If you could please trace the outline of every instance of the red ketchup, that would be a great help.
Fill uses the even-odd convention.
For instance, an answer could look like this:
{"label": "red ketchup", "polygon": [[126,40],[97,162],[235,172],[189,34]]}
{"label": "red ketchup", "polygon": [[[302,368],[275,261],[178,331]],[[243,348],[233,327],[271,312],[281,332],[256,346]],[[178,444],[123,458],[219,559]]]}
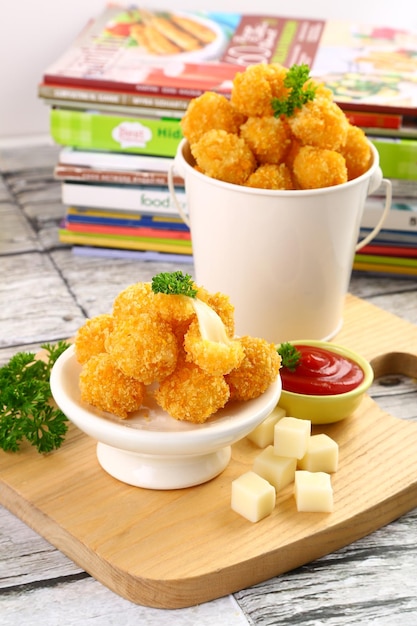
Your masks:
{"label": "red ketchup", "polygon": [[309,395],[332,395],[344,393],[354,389],[364,380],[364,373],[360,366],[353,361],[335,352],[319,347],[304,345],[294,345],[302,355],[295,370],[291,371],[285,367],[281,368],[280,373],[283,390],[291,392]]}

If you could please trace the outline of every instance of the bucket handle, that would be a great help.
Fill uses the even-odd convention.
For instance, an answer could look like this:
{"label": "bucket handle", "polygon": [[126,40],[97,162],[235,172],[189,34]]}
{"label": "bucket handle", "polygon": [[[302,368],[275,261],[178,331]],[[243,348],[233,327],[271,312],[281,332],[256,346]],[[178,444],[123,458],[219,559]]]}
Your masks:
{"label": "bucket handle", "polygon": [[[175,192],[174,178],[175,160],[170,165],[168,169],[168,186],[171,197],[176,208],[179,214],[186,225],[190,228],[190,222],[189,217],[186,213],[182,204],[178,200],[177,196]],[[185,172],[184,175],[185,178]]]}
{"label": "bucket handle", "polygon": [[355,248],[355,252],[357,252],[370,242],[380,231],[391,208],[392,194],[392,185],[390,180],[385,178],[381,178],[381,183],[385,188],[385,203],[384,208],[380,217],[377,223],[370,233],[360,241],[357,244]]}
{"label": "bucket handle", "polygon": [[[371,241],[380,231],[391,208],[392,194],[392,186],[391,181],[383,177],[378,183],[385,186],[385,205],[379,220],[376,225],[370,233],[356,245],[355,252],[357,252]],[[169,166],[168,173],[168,186],[171,197],[178,212],[185,224],[190,228],[190,222],[188,214],[185,211],[181,203],[179,202],[175,192],[174,178],[175,161]]]}

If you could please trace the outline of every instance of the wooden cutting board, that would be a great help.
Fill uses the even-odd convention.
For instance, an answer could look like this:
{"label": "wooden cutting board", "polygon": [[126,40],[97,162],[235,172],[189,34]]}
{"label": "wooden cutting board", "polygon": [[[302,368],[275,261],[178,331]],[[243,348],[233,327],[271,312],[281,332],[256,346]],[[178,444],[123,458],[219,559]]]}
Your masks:
{"label": "wooden cutting board", "polygon": [[[417,506],[417,424],[400,420],[383,412],[372,399],[366,397],[355,414],[342,422],[318,428],[313,432],[326,432],[338,442],[340,449],[340,468],[332,477],[335,506],[332,514],[297,513],[291,487],[278,494],[277,505],[272,515],[255,524],[248,522],[230,509],[231,481],[250,468],[259,449],[246,439],[233,446],[231,463],[222,474],[210,482],[193,488],[171,491],[154,491],[128,486],[106,474],[96,459],[95,442],[72,426],[62,448],[46,457],[27,447],[18,453],[0,453],[0,502],[104,585],[133,602],[153,607],[179,608],[207,601],[241,589],[297,567],[348,544],[384,525]],[[346,302],[344,326],[334,341],[358,351],[372,361],[378,374],[393,370],[417,377],[417,328],[410,324],[359,299],[349,295]]]}

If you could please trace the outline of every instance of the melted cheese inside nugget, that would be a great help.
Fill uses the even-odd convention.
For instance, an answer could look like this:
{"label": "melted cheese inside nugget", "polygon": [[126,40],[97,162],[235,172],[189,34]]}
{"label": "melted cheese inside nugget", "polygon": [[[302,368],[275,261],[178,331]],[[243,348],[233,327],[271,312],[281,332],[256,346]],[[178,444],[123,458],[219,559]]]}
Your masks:
{"label": "melted cheese inside nugget", "polygon": [[198,320],[192,322],[184,338],[184,347],[187,354],[187,360],[196,364],[206,372],[215,375],[227,374],[233,369],[239,366],[244,357],[244,349],[238,340],[230,340],[226,342],[215,341],[202,337]]}
{"label": "melted cheese inside nugget", "polygon": [[155,398],[158,404],[173,417],[178,420],[184,420],[196,423],[203,423],[227,403],[230,393],[229,388],[223,376],[216,376],[208,374],[192,363],[182,362],[174,372],[160,383],[158,389],[155,393]]}
{"label": "melted cheese inside nugget", "polygon": [[281,364],[281,358],[278,354],[275,346],[263,339],[247,336],[239,338],[245,351],[245,357],[240,366],[224,377],[230,388],[231,399],[235,400],[246,401],[260,396],[277,377]]}
{"label": "melted cheese inside nugget", "polygon": [[143,402],[146,388],[144,384],[139,381],[124,374],[117,366],[113,358],[108,353],[102,353],[92,357],[83,365],[79,381],[82,400],[101,410],[112,413],[122,418],[127,418],[130,413],[139,409]]}

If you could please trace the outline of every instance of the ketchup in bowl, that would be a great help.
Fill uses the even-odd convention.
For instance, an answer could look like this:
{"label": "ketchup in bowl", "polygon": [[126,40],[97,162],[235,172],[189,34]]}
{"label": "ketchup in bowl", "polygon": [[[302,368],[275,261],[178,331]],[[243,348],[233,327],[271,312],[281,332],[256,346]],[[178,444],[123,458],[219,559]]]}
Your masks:
{"label": "ketchup in bowl", "polygon": [[301,356],[297,366],[293,371],[285,367],[281,368],[280,373],[283,390],[299,394],[314,395],[334,395],[348,392],[358,387],[364,381],[364,372],[358,364],[346,356],[319,346],[310,345],[294,344]]}

